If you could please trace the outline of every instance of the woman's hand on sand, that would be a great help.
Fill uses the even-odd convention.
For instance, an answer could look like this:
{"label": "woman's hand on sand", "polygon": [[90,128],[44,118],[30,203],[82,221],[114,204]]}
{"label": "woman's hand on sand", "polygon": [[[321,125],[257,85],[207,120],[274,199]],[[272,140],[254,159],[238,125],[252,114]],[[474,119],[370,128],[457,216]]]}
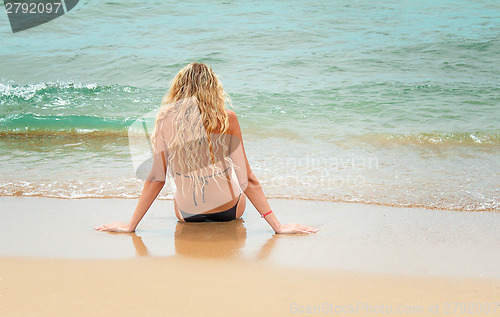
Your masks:
{"label": "woman's hand on sand", "polygon": [[318,229],[301,225],[299,224],[284,224],[286,225],[281,225],[276,231],[277,234],[289,234],[306,233],[304,234],[314,233],[318,231]]}
{"label": "woman's hand on sand", "polygon": [[130,228],[128,224],[118,222],[114,222],[112,223],[95,227],[95,230],[100,231],[118,232],[121,233],[130,233],[136,231],[131,228]]}

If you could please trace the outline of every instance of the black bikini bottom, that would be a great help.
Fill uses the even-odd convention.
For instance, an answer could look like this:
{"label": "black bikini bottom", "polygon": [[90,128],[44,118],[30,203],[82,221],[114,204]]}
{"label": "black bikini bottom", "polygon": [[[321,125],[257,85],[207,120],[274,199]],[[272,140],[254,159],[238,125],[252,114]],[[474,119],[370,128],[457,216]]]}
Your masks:
{"label": "black bikini bottom", "polygon": [[236,219],[236,211],[241,195],[241,193],[236,203],[233,207],[227,210],[219,212],[211,213],[192,214],[184,212],[179,209],[183,218],[187,222],[218,222],[231,221]]}

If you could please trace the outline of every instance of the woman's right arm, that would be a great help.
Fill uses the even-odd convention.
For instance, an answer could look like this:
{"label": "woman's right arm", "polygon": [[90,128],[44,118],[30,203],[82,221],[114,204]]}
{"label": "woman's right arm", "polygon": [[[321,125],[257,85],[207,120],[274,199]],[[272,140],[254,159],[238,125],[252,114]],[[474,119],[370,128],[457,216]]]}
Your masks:
{"label": "woman's right arm", "polygon": [[[244,192],[254,206],[261,215],[268,213],[271,209],[269,204],[258,179],[252,171],[249,165],[244,148],[241,131],[237,117],[234,111],[228,111],[230,127],[228,132],[239,139],[239,146],[241,146],[241,151],[245,161],[240,163],[245,165],[247,179],[246,188],[244,188]],[[265,219],[276,233],[311,233],[316,232],[319,230],[314,228],[300,225],[301,224],[291,224],[281,225],[273,211],[272,213],[266,215]]]}

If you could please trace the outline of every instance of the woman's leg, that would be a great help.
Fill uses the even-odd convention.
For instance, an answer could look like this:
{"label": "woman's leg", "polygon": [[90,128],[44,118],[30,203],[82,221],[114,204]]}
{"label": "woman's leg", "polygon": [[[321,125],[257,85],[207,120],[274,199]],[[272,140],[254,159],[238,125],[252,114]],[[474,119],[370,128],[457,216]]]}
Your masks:
{"label": "woman's leg", "polygon": [[245,210],[246,204],[246,196],[243,191],[240,196],[236,211],[236,219],[239,219],[243,214]]}
{"label": "woman's leg", "polygon": [[176,217],[180,220],[178,221],[184,222],[185,222],[185,221],[182,216],[182,215],[177,206],[175,199],[174,200],[174,208]]}

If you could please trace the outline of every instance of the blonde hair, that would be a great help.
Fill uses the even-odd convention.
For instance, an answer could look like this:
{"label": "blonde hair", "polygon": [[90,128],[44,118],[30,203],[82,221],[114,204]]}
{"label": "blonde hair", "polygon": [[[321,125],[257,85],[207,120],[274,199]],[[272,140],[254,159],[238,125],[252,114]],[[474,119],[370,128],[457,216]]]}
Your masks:
{"label": "blonde hair", "polygon": [[[156,117],[154,130],[151,137],[153,151],[157,154],[161,146],[160,142],[164,141],[167,146],[167,158],[170,174],[175,177],[173,166],[178,168],[178,173],[186,176],[192,180],[198,190],[202,187],[204,173],[209,165],[213,175],[222,174],[222,168],[214,163],[218,161],[231,163],[229,156],[229,148],[223,135],[228,131],[229,125],[228,115],[225,110],[225,103],[230,104],[230,100],[217,76],[209,66],[201,63],[190,63],[178,72],[173,80],[168,93],[164,96],[160,110]],[[169,140],[162,140],[161,136],[165,118],[171,119],[172,134]],[[214,142],[212,138],[215,134],[220,134]],[[223,154],[216,157],[215,153]],[[181,177],[184,182],[185,177]]]}

